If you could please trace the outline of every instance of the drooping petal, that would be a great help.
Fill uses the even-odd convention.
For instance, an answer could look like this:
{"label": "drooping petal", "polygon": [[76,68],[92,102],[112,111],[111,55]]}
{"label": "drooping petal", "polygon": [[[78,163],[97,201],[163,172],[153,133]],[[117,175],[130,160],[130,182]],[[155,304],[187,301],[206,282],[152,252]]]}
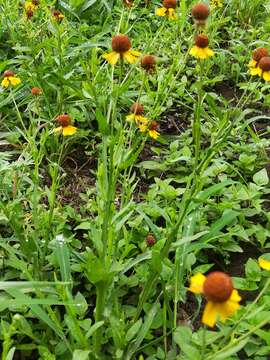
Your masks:
{"label": "drooping petal", "polygon": [[149,133],[148,133],[151,138],[156,139],[159,137],[160,133],[158,131],[154,130],[149,130]]}
{"label": "drooping petal", "polygon": [[206,49],[205,47],[206,54],[207,52],[207,57],[211,57],[214,56],[214,51],[212,50],[207,47]]}
{"label": "drooping petal", "polygon": [[62,126],[60,126],[56,128],[52,131],[55,133],[59,133],[62,132],[63,129]]}
{"label": "drooping petal", "polygon": [[126,116],[126,121],[134,121],[135,119],[135,114],[130,114]]}
{"label": "drooping petal", "polygon": [[227,301],[223,303],[217,304],[217,310],[222,322],[224,322],[227,318],[231,316],[239,309],[240,305],[238,302],[227,300]]}
{"label": "drooping petal", "polygon": [[262,70],[258,67],[254,68],[251,68],[250,70],[250,74],[253,76],[258,76],[256,75],[261,76],[262,74]]}
{"label": "drooping petal", "polygon": [[199,273],[191,277],[190,281],[190,285],[189,290],[190,291],[196,294],[201,294],[203,291],[203,285],[206,279],[206,278],[203,274]]}
{"label": "drooping petal", "polygon": [[135,115],[135,120],[138,126],[139,125],[147,125],[149,122],[149,120],[141,115]]}
{"label": "drooping petal", "polygon": [[253,68],[255,68],[257,65],[257,61],[256,61],[252,59],[252,60],[249,61],[248,67]]}
{"label": "drooping petal", "polygon": [[71,125],[70,125],[63,127],[63,136],[70,136],[76,133],[77,129],[77,128]]}
{"label": "drooping petal", "polygon": [[8,77],[6,77],[2,80],[1,85],[2,87],[7,88],[8,88],[10,82]]}
{"label": "drooping petal", "polygon": [[142,131],[143,133],[146,132],[148,127],[146,126],[148,125],[138,125],[138,127],[141,133]]}
{"label": "drooping petal", "polygon": [[9,77],[10,83],[14,86],[16,86],[20,84],[21,83],[21,79],[17,77]]}
{"label": "drooping petal", "polygon": [[141,56],[141,52],[134,50],[129,50],[129,51],[132,55],[136,57],[140,57]]}
{"label": "drooping petal", "polygon": [[169,20],[176,20],[177,18],[175,10],[176,9],[170,8],[168,10],[168,16]]}
{"label": "drooping petal", "polygon": [[237,290],[235,288],[232,292],[231,297],[230,295],[229,301],[240,302],[241,300],[241,298]]}
{"label": "drooping petal", "polygon": [[203,313],[202,322],[210,327],[211,327],[215,326],[217,319],[218,312],[217,309],[217,304],[212,302],[213,301],[208,301],[206,305]]}
{"label": "drooping petal", "polygon": [[120,54],[114,51],[113,52],[106,54],[102,55],[102,56],[106,61],[112,65],[115,65],[119,59],[120,58]]}
{"label": "drooping petal", "polygon": [[266,81],[270,81],[270,72],[268,71],[264,71],[262,75],[264,80]]}
{"label": "drooping petal", "polygon": [[258,259],[259,265],[262,269],[269,270],[270,270],[270,261],[267,260],[261,257]]}
{"label": "drooping petal", "polygon": [[132,52],[132,50],[128,50],[130,51],[127,51],[123,53],[123,57],[128,63],[133,64],[137,61],[138,56],[134,55]]}
{"label": "drooping petal", "polygon": [[168,10],[164,7],[160,7],[162,8],[157,8],[156,11],[156,15],[159,16],[164,17],[166,15],[167,11]]}

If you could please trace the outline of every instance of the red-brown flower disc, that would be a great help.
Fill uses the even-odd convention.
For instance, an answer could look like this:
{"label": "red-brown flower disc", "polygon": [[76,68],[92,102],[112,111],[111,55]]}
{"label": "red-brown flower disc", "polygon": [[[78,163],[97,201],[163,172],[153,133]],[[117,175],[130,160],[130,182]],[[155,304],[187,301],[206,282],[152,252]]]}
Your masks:
{"label": "red-brown flower disc", "polygon": [[37,6],[38,4],[39,6],[40,1],[38,0],[32,0],[32,4]]}
{"label": "red-brown flower disc", "polygon": [[31,90],[32,95],[39,95],[43,92],[42,91],[41,89],[37,87],[33,87]]}
{"label": "red-brown flower disc", "polygon": [[130,108],[130,112],[133,114],[138,115],[142,115],[144,111],[144,106],[141,104],[137,102],[135,102]]}
{"label": "red-brown flower disc", "polygon": [[209,41],[208,37],[204,34],[200,34],[195,37],[195,45],[201,48],[205,48],[209,45]]}
{"label": "red-brown flower disc", "polygon": [[114,51],[121,54],[131,49],[131,42],[128,36],[126,35],[117,35],[112,38],[112,47],[113,51]]}
{"label": "red-brown flower disc", "polygon": [[34,16],[32,15],[34,14],[32,10],[30,9],[26,11],[27,18],[29,19]]}
{"label": "red-brown flower disc", "polygon": [[217,303],[221,303],[227,301],[230,297],[232,293],[233,289],[233,286],[231,278],[226,274],[222,272],[216,271],[217,272],[213,272],[206,276],[206,279],[203,286],[203,293],[207,300],[212,301]]}
{"label": "red-brown flower disc", "polygon": [[157,130],[158,129],[158,125],[157,120],[156,122],[155,120],[151,122],[149,129],[152,130]]}
{"label": "red-brown flower disc", "polygon": [[163,6],[168,9],[171,8],[175,9],[177,4],[177,0],[163,0]]}
{"label": "red-brown flower disc", "polygon": [[261,58],[259,62],[259,67],[264,71],[270,71],[270,57],[268,56]]}
{"label": "red-brown flower disc", "polygon": [[253,51],[252,56],[253,60],[255,60],[255,61],[259,62],[261,58],[269,56],[268,55],[268,50],[265,48],[258,48]]}
{"label": "red-brown flower disc", "polygon": [[14,76],[14,72],[11,70],[6,70],[4,73],[4,77],[10,77]]}
{"label": "red-brown flower disc", "polygon": [[70,124],[71,118],[68,114],[62,114],[58,116],[57,117],[56,119],[60,126],[68,126]]}
{"label": "red-brown flower disc", "polygon": [[151,247],[155,245],[156,241],[155,237],[151,234],[148,234],[146,238],[146,242],[149,248],[150,247]]}
{"label": "red-brown flower disc", "polygon": [[141,65],[144,70],[145,68],[145,70],[150,72],[154,70],[155,68],[156,60],[154,56],[150,55],[145,55],[141,60]]}
{"label": "red-brown flower disc", "polygon": [[210,13],[210,11],[209,6],[204,3],[197,3],[192,9],[192,16],[193,16],[195,20],[206,20],[208,17]]}

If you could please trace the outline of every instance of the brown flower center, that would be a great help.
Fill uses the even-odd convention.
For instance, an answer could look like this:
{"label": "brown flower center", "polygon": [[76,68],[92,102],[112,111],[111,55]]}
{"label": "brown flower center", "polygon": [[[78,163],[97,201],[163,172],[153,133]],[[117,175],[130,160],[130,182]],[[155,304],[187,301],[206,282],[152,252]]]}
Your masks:
{"label": "brown flower center", "polygon": [[112,38],[112,47],[113,51],[114,51],[121,54],[131,49],[131,42],[128,36],[124,35],[117,35]]}
{"label": "brown flower center", "polygon": [[149,128],[150,130],[154,130],[154,131],[158,129],[158,125],[157,121],[152,121]]}
{"label": "brown flower center", "polygon": [[172,8],[175,9],[177,4],[177,0],[163,0],[163,6],[168,9]]}
{"label": "brown flower center", "polygon": [[196,46],[200,47],[201,48],[205,48],[209,45],[209,41],[208,37],[204,34],[200,34],[195,37],[195,42]]}
{"label": "brown flower center", "polygon": [[156,60],[154,56],[150,55],[145,55],[141,60],[141,65],[144,70],[145,68],[145,70],[150,72],[154,70],[155,68]]}
{"label": "brown flower center", "polygon": [[138,115],[142,115],[144,111],[144,106],[141,104],[137,102],[135,102],[130,108],[130,112],[133,114]]}
{"label": "brown flower center", "polygon": [[156,241],[155,237],[151,234],[148,234],[146,238],[146,242],[148,246],[149,247],[153,247],[151,246],[155,245]]}
{"label": "brown flower center", "polygon": [[14,76],[14,72],[11,70],[6,70],[4,73],[4,77],[13,77]]}
{"label": "brown flower center", "polygon": [[209,9],[208,5],[207,5],[203,3],[199,3],[193,7],[192,10],[192,16],[193,16],[195,20],[206,20],[208,17],[210,13],[210,9]]}
{"label": "brown flower center", "polygon": [[56,121],[57,119],[58,124],[63,127],[65,127],[69,125],[71,120],[71,117],[67,114],[62,114],[58,116],[57,115]]}
{"label": "brown flower center", "polygon": [[262,59],[261,58],[268,56],[268,50],[265,48],[258,48],[253,51],[252,56],[253,60],[254,60],[258,62]]}
{"label": "brown flower center", "polygon": [[232,293],[233,289],[233,286],[231,278],[226,274],[222,272],[216,271],[217,272],[213,272],[206,276],[206,279],[203,286],[203,293],[207,300],[215,302],[220,303],[227,301],[230,297]]}
{"label": "brown flower center", "polygon": [[43,92],[42,91],[41,89],[37,87],[33,87],[31,90],[32,95],[39,95]]}
{"label": "brown flower center", "polygon": [[259,67],[264,71],[270,71],[270,57],[268,56],[261,58],[259,62]]}

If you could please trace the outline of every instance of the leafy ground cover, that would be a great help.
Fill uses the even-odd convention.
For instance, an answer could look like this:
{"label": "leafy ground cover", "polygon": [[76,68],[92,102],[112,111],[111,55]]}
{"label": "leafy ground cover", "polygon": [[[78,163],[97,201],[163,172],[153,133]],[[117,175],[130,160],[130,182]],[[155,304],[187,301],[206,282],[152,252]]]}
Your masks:
{"label": "leafy ground cover", "polygon": [[2,0],[0,4],[0,70],[1,74],[0,105],[0,230],[0,335],[2,360],[20,359],[65,360],[109,359],[228,360],[245,359],[268,360],[270,351],[270,273],[269,160],[270,130],[268,126],[270,98],[269,2],[265,0],[220,0],[202,3],[184,0],[145,1],[115,0],[26,1]]}

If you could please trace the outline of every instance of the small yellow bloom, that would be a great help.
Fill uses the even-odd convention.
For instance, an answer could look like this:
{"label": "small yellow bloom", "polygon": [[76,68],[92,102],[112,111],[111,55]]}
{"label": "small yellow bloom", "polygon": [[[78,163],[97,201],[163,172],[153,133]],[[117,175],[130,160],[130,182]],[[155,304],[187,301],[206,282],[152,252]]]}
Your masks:
{"label": "small yellow bloom", "polygon": [[36,8],[36,7],[33,3],[29,1],[25,1],[24,7],[26,11],[31,11],[33,12]]}
{"label": "small yellow bloom", "polygon": [[222,322],[235,313],[240,307],[239,302],[242,300],[238,293],[233,287],[231,279],[229,276],[221,272],[213,272],[206,276],[202,274],[197,274],[191,278],[189,290],[196,294],[203,294],[206,298],[208,300],[203,313],[202,322],[212,328],[216,323],[219,316]]}
{"label": "small yellow bloom", "polygon": [[151,121],[151,122],[147,119],[144,118],[144,121],[140,122],[138,125],[139,130],[143,133],[147,132],[148,134],[151,138],[156,139],[158,138],[160,134],[157,130],[158,126],[158,123],[155,121]]}
{"label": "small yellow bloom", "polygon": [[8,88],[10,84],[15,87],[16,86],[20,84],[21,83],[21,79],[18,77],[14,76],[10,76],[8,77],[4,77],[4,78],[1,83],[2,87],[7,88]]}
{"label": "small yellow bloom", "polygon": [[262,269],[266,270],[270,270],[270,260],[268,255],[268,259],[266,259],[265,255],[263,256],[258,259],[259,265]]}
{"label": "small yellow bloom", "polygon": [[204,48],[201,48],[195,45],[195,46],[192,47],[190,51],[190,55],[191,55],[196,58],[201,59],[207,59],[208,57],[212,57],[214,54],[213,50],[209,49],[208,47]]}
{"label": "small yellow bloom", "polygon": [[177,18],[175,9],[177,4],[176,0],[163,0],[163,7],[159,8],[156,9],[156,15],[162,17],[168,17],[169,20],[176,20]]}
{"label": "small yellow bloom", "polygon": [[112,52],[107,54],[102,55],[102,56],[106,61],[112,65],[116,64],[120,58],[125,60],[129,63],[132,64],[136,62],[139,56],[140,58],[141,54],[141,53],[137,51],[131,49],[131,43],[129,38],[125,35],[117,35],[112,38]]}
{"label": "small yellow bloom", "polygon": [[130,114],[126,116],[126,120],[129,121],[135,121],[137,125],[138,124],[147,123],[149,122],[149,120],[141,115],[131,114]]}
{"label": "small yellow bloom", "polygon": [[53,131],[56,133],[62,133],[64,137],[65,136],[70,136],[76,133],[77,129],[77,128],[71,125],[66,125],[68,126],[60,126],[54,129]]}
{"label": "small yellow bloom", "polygon": [[211,5],[213,8],[217,8],[217,7],[221,8],[223,5],[223,0],[211,0]]}
{"label": "small yellow bloom", "polygon": [[255,64],[254,59],[253,61],[252,59],[249,63],[250,70],[249,71],[252,76],[257,76],[261,77],[266,81],[270,81],[270,57],[268,56],[264,56]]}

